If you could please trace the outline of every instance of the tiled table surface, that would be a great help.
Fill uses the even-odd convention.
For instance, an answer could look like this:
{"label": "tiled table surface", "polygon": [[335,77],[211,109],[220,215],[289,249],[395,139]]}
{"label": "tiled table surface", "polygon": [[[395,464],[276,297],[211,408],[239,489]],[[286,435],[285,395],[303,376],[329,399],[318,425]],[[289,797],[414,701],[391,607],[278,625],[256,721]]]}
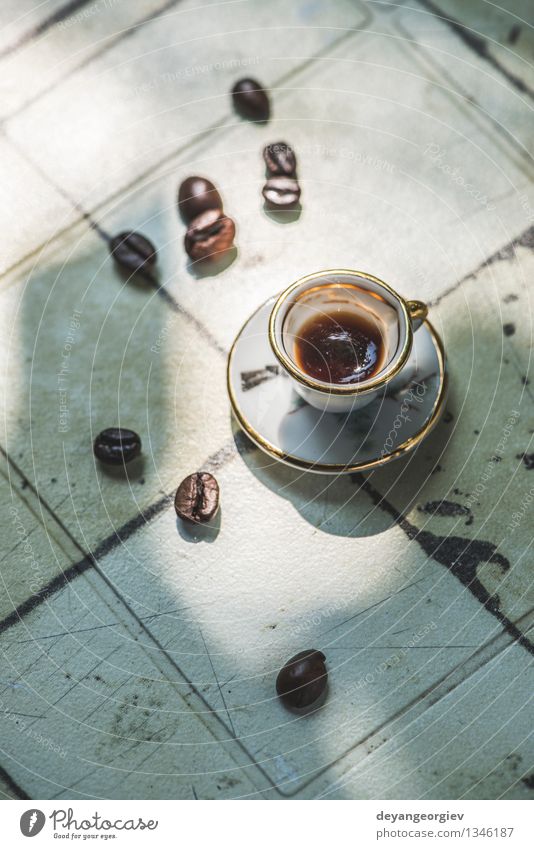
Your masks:
{"label": "tiled table surface", "polygon": [[[0,43],[2,234],[0,293],[2,408],[0,496],[5,529],[1,564],[0,791],[3,797],[322,798],[529,798],[534,786],[532,727],[532,533],[534,474],[528,463],[534,425],[530,371],[534,253],[532,10],[528,0],[493,4],[455,0],[329,3],[325,0],[113,3],[4,2]],[[327,479],[282,468],[251,446],[232,423],[225,388],[225,355],[241,323],[263,300],[305,272],[331,266],[365,267],[410,296],[427,300],[449,356],[451,391],[445,418],[429,441],[404,460],[364,476]],[[195,171],[215,180],[238,227],[236,260],[217,275],[199,276],[187,265],[175,203],[177,184]],[[312,645],[326,652],[330,674],[329,700],[311,716],[297,718],[285,712],[274,696],[274,676],[285,658]],[[291,141],[298,154],[304,206],[298,221],[277,224],[261,210],[262,145],[281,138]],[[223,493],[219,527],[198,537],[178,526],[170,497],[183,476],[200,467],[216,472]],[[144,231],[158,246],[162,293],[121,282],[109,258],[105,236],[129,227]],[[95,432],[118,421],[141,432],[145,457],[128,479],[96,467],[90,448]],[[254,74],[272,89],[273,117],[263,128],[238,120],[227,94],[236,77]],[[60,387],[66,410],[60,427]]]}

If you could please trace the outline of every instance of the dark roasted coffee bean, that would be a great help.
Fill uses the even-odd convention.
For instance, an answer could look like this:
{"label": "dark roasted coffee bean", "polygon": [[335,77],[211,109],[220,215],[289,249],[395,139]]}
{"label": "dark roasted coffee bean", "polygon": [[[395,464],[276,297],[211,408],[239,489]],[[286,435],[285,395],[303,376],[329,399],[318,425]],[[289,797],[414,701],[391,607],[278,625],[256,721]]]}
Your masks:
{"label": "dark roasted coffee bean", "polygon": [[131,274],[141,272],[150,273],[155,266],[157,255],[155,247],[147,238],[140,234],[135,232],[122,232],[110,240],[110,249],[116,263],[123,269]]}
{"label": "dark roasted coffee bean", "polygon": [[280,176],[295,177],[297,164],[295,154],[291,147],[284,142],[277,142],[269,145],[264,148],[263,155],[266,165],[268,171],[271,176]]}
{"label": "dark roasted coffee bean", "polygon": [[217,481],[211,474],[204,472],[197,472],[185,478],[179,486],[177,490],[174,503],[177,515],[184,520],[197,523],[209,522],[216,514],[219,504],[219,487]]}
{"label": "dark roasted coffee bean", "polygon": [[325,664],[326,659],[323,653],[313,648],[299,653],[290,659],[279,672],[276,681],[276,687],[277,693],[286,707],[297,710],[309,707],[321,697],[326,688],[328,676]]}
{"label": "dark roasted coffee bean", "polygon": [[221,209],[209,209],[197,216],[189,225],[185,237],[185,249],[191,260],[216,259],[223,253],[232,247],[235,234],[235,226],[233,220],[223,214]]}
{"label": "dark roasted coffee bean", "polygon": [[123,428],[107,428],[98,434],[94,442],[94,455],[103,463],[114,465],[121,465],[129,462],[138,456],[141,452],[141,440],[138,434],[131,430]]}
{"label": "dark roasted coffee bean", "polygon": [[269,119],[270,113],[270,108],[269,99],[267,93],[257,81],[252,79],[242,79],[235,84],[232,90],[233,103],[236,110],[241,116],[253,121],[265,122]]}
{"label": "dark roasted coffee bean", "polygon": [[195,218],[203,212],[209,209],[223,209],[222,201],[218,191],[210,181],[205,178],[197,176],[191,176],[182,182],[179,188],[178,199],[179,210],[182,217],[188,224]]}
{"label": "dark roasted coffee bean", "polygon": [[268,179],[263,188],[262,192],[267,205],[270,209],[293,209],[298,205],[301,192],[300,187],[296,179],[289,177],[279,176],[275,176]]}

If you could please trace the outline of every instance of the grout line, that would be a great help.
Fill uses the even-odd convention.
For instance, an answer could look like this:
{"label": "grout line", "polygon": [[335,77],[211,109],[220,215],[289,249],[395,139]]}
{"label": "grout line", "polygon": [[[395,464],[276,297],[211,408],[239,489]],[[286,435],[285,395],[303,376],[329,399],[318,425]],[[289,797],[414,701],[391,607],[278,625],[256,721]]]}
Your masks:
{"label": "grout line", "polygon": [[82,555],[81,559],[57,575],[41,588],[38,593],[33,594],[20,604],[7,616],[0,623],[0,634],[20,621],[30,612],[39,606],[58,591],[64,587],[74,578],[82,574],[89,569],[97,566],[97,559],[105,555],[127,539],[137,530],[145,524],[149,522],[167,508],[171,500],[169,496],[164,496],[148,508],[144,513],[140,513],[102,541],[92,553],[85,552],[80,544],[57,516],[53,510],[37,491],[33,484],[26,478],[18,467],[0,446],[0,450],[22,478],[32,490],[41,504]]}
{"label": "grout line", "polygon": [[[176,313],[181,315],[192,324],[202,337],[222,356],[227,357],[228,351],[223,347],[206,327],[189,311],[174,298],[172,294],[151,275],[142,275],[144,280],[153,286],[158,296]],[[73,227],[79,225],[81,221],[85,220],[89,227],[109,246],[112,236],[100,226],[99,222],[76,201],[72,199],[64,189],[48,177],[41,167],[28,157],[24,151],[20,151],[14,146],[20,156],[70,204],[79,212],[80,218],[66,228],[64,232]],[[12,271],[13,266],[4,272],[4,276]],[[24,261],[26,257],[21,260],[17,261],[17,265]],[[38,253],[42,247],[36,249],[33,253]],[[59,238],[59,232],[54,238]],[[13,144],[9,138],[8,143]]]}
{"label": "grout line", "polygon": [[[294,791],[282,794],[289,798],[300,793],[320,776],[358,750],[363,748],[375,739],[378,744],[364,753],[350,769],[361,764],[380,747],[390,741],[384,739],[384,733],[395,726],[401,720],[409,716],[409,723],[403,727],[408,728],[413,722],[421,720],[430,710],[500,655],[511,648],[513,642],[505,642],[510,636],[502,631],[478,647],[471,655],[462,659],[440,678],[399,709],[393,714],[367,733],[338,757]],[[474,661],[476,665],[471,665],[464,678],[461,674],[466,666]]]}
{"label": "grout line", "polygon": [[[187,150],[210,136],[217,130],[230,130],[236,125],[227,123],[232,120],[232,116],[228,116],[196,134],[194,138],[167,155],[144,171],[131,184],[126,184],[102,201],[93,209],[93,213],[110,204],[115,198],[119,197],[135,185],[160,169],[167,163],[180,156]],[[283,84],[304,71],[318,58],[327,55],[365,28],[370,20],[369,16],[356,30],[352,28],[304,62],[274,81],[271,88]],[[75,201],[25,154],[18,147],[7,135],[8,140],[19,154],[57,191],[73,206],[95,231],[109,242],[109,237],[87,211]],[[226,357],[227,353],[206,328],[177,302],[172,297],[164,287],[159,286],[157,292],[175,311],[180,312],[194,323],[196,327],[218,351]],[[129,35],[138,27],[158,17],[169,8],[176,4],[180,0],[171,0],[155,14],[147,16],[100,51],[104,52],[121,39]],[[460,37],[471,37],[470,32],[464,32],[463,24],[448,18],[444,18],[430,0],[420,0],[421,4],[429,7],[430,11],[454,29],[458,28]],[[467,275],[435,300],[428,303],[435,305],[448,293],[462,284],[464,280],[476,274],[486,263],[482,263],[476,270]],[[41,245],[2,273],[0,280],[33,255],[38,253],[44,247]],[[56,234],[56,238],[78,224],[79,219]],[[57,81],[55,85],[60,85],[67,80],[68,76]],[[88,63],[101,54],[97,53],[88,58]],[[69,74],[74,74],[79,68],[73,68]],[[494,256],[484,262],[492,262]],[[475,40],[483,41],[474,36]]]}
{"label": "grout line", "polygon": [[[466,107],[474,106],[477,111],[476,118],[485,123],[489,123],[495,134],[493,141],[502,150],[503,142],[512,149],[516,156],[520,156],[520,162],[515,165],[530,176],[533,157],[526,146],[515,134],[487,109],[482,104],[479,97],[471,93],[463,78],[459,79],[452,74],[447,65],[443,65],[435,60],[427,44],[415,40],[411,31],[406,27],[401,19],[397,24],[398,31],[419,46],[419,56],[414,55],[414,61],[420,60],[426,68],[435,85],[441,87],[450,94],[454,93],[455,99],[463,100]],[[507,159],[512,159],[512,154],[505,150],[504,154]],[[448,86],[443,87],[443,81],[448,82]],[[474,116],[472,123],[476,123]],[[526,160],[527,167],[523,164]],[[459,108],[462,103],[458,103]]]}
{"label": "grout line", "polygon": [[[98,204],[93,210],[93,213],[105,206],[142,180],[146,179],[149,175],[156,172],[168,162],[180,156],[187,150],[206,137],[210,137],[216,130],[230,130],[234,125],[227,125],[233,116],[229,116],[197,133],[195,137],[142,172],[132,183],[126,184]],[[370,20],[370,16],[356,29],[349,29],[341,36],[308,59],[273,82],[271,88],[281,85],[304,71],[318,58],[327,55],[367,26]],[[487,55],[487,44],[478,36],[474,36],[459,22],[451,18],[447,18],[440,14],[439,9],[429,0],[418,0],[422,5],[426,5],[430,11],[454,30],[480,55],[489,61],[496,62],[491,56]],[[19,154],[24,156],[27,162],[80,213],[81,218],[55,234],[55,239],[78,224],[81,219],[85,219],[99,234],[104,235],[98,225],[84,208],[72,198],[29,158],[22,153],[7,135],[8,140]],[[87,58],[87,64],[113,46],[120,40],[132,34],[135,29],[155,19],[181,0],[169,0],[169,2],[156,13],[146,16],[97,53]],[[20,259],[1,274],[0,279],[9,274],[30,257],[37,254],[43,249],[44,245],[41,245]],[[69,75],[57,81],[54,85],[61,85],[82,66],[70,70]],[[477,273],[477,269],[456,283],[453,288],[457,287],[466,279]],[[449,293],[452,288],[429,304],[439,303],[440,298]],[[474,47],[474,42],[482,42],[484,49]],[[173,298],[164,290],[163,298],[168,300]],[[30,105],[31,101],[21,107],[21,112]],[[189,316],[178,304],[178,310]],[[198,329],[208,332],[201,324]],[[47,92],[39,93],[37,100]],[[6,121],[14,116],[6,116]],[[221,352],[222,348],[215,343]],[[159,289],[157,294],[162,294]],[[499,67],[502,72],[507,73]],[[483,267],[483,262],[479,268]]]}
{"label": "grout line", "polygon": [[[174,312],[183,316],[215,350],[225,358],[228,356],[228,351],[220,344],[207,327],[173,297],[166,287],[160,284],[158,280],[151,274],[141,274],[144,280],[155,289],[156,293]],[[99,223],[93,218],[91,214],[83,209],[80,205],[73,201],[65,194],[66,199],[75,205],[80,211],[88,224],[108,246],[111,241],[111,235],[101,227]],[[62,191],[58,186],[58,191]]]}
{"label": "grout line", "polygon": [[156,292],[165,303],[175,312],[181,315],[191,324],[192,324],[202,337],[210,344],[212,348],[225,358],[228,356],[228,352],[217,340],[211,333],[209,329],[175,299],[164,286],[155,283],[156,288]]}
{"label": "grout line", "polygon": [[[398,733],[396,727],[403,719],[404,723],[398,732],[412,734],[411,728],[419,723],[428,721],[428,714],[438,705],[485,668],[511,649],[511,644],[499,645],[505,635],[501,634],[484,645],[475,653],[462,661],[434,685],[421,693],[419,699],[413,700],[351,748],[347,754],[356,753],[356,759],[342,778],[344,779],[351,772],[362,767],[366,768],[366,761],[379,749],[393,741],[394,736],[385,737],[384,732],[389,735]],[[469,667],[465,675],[463,674],[465,665],[477,660],[481,662]],[[336,779],[327,792],[328,795],[334,789],[338,779]],[[409,745],[411,738],[403,746]],[[430,726],[434,725],[435,719]],[[484,675],[488,675],[487,670]]]}
{"label": "grout line", "polygon": [[[160,284],[158,280],[150,274],[141,274],[141,275],[146,282],[153,287],[156,293],[168,307],[172,309],[175,313],[183,316],[197,331],[212,348],[224,358],[228,357],[228,351],[218,341],[207,327],[179,302],[168,290],[165,286]],[[83,211],[83,216],[90,226],[97,234],[101,238],[109,245],[111,237],[88,212]]]}
{"label": "grout line", "polygon": [[[162,168],[166,163],[180,156],[189,148],[197,144],[199,140],[210,137],[216,130],[231,130],[233,126],[233,116],[229,115],[201,132],[184,145],[163,158],[136,177],[134,182],[121,187],[116,193],[109,196],[89,212],[75,200],[23,151],[4,133],[5,137],[21,157],[80,214],[80,218],[68,225],[61,232],[54,234],[54,241],[84,220],[108,244],[110,237],[93,217],[93,213],[107,206],[116,198],[127,192],[130,187]],[[182,314],[197,330],[210,345],[226,359],[228,352],[202,323],[173,297],[166,288],[152,280],[158,294],[174,312]],[[306,70],[316,59],[329,53],[354,36],[354,30],[349,30],[325,47],[312,57],[280,77],[272,85],[279,86]],[[0,281],[33,255],[38,256],[45,246],[41,245],[0,274]],[[157,14],[175,4],[178,0],[172,1]],[[369,17],[357,31],[358,32],[369,23]],[[45,245],[50,245],[50,239]]]}
{"label": "grout line", "polygon": [[418,0],[419,3],[456,33],[455,34],[472,50],[481,58],[486,61],[497,70],[518,90],[534,99],[534,91],[520,78],[511,72],[497,59],[492,55],[489,49],[487,40],[482,36],[453,17],[446,14],[431,0]]}
{"label": "grout line", "polygon": [[[96,230],[98,226],[91,216],[126,193],[170,162],[181,157],[185,152],[204,140],[210,138],[216,130],[229,131],[235,127],[235,116],[230,114],[197,133],[188,141],[171,152],[139,174],[131,182],[124,185],[98,203],[89,213],[79,203],[75,201],[12,140],[4,130],[4,136],[16,151],[52,187],[79,212],[80,218],[55,233],[53,237],[37,247],[14,263],[0,274],[0,281],[33,256],[38,256],[41,251],[62,235],[79,224],[81,220],[85,220]],[[354,30],[349,30],[341,36],[309,59],[275,80],[270,88],[279,86],[296,76],[312,64],[316,58],[321,58],[355,35]],[[170,7],[180,0],[172,0]],[[355,31],[360,32],[364,25]],[[165,7],[159,14],[169,7]],[[60,82],[66,81],[67,77]],[[145,21],[141,21],[137,26]]]}
{"label": "grout line", "polygon": [[[72,578],[81,573],[92,566],[97,566],[96,562],[97,556],[102,556],[116,547],[135,532],[146,523],[150,521],[162,512],[170,504],[171,496],[165,496],[148,508],[145,514],[140,514],[136,517],[128,522],[117,532],[111,535],[102,542],[95,550],[94,554],[85,554],[83,560],[73,566],[62,575],[57,577],[61,579],[73,569]],[[458,28],[458,35],[471,47],[485,59],[497,67],[499,71],[510,78],[511,82],[514,82],[514,78],[504,69],[500,65],[492,56],[488,54],[487,45],[483,40],[473,36],[468,32],[464,28],[459,22],[444,18],[443,20],[454,29]],[[485,261],[473,272],[467,275],[459,281],[450,289],[440,295],[433,304],[439,303],[441,299],[460,286],[464,281],[476,275],[481,268],[503,258],[501,254],[521,243],[521,241],[529,232],[528,230],[517,239],[514,239],[500,251],[492,255]],[[158,286],[157,291],[172,308],[177,311],[183,313],[186,317],[194,322],[200,332],[210,335],[207,329],[177,303],[165,288]],[[109,241],[109,237],[80,205],[68,198],[69,202],[73,204],[76,209],[81,212],[82,216],[95,231],[105,240]],[[80,551],[84,551],[79,544],[38,493],[34,490],[36,495],[39,500],[45,507],[62,529],[72,540]],[[404,531],[405,529],[402,523],[405,519],[393,506],[381,499],[381,507],[393,515],[392,510],[396,512],[395,520]],[[174,158],[192,144],[197,141],[189,143],[182,148],[165,158],[159,163],[148,170],[145,174],[148,174],[159,169],[164,162]],[[48,595],[52,595],[55,591],[68,582],[68,579],[60,581],[59,585],[54,589],[52,589],[41,598],[41,592],[35,604],[30,604],[28,611],[24,611],[22,615],[30,610],[40,602],[46,600]],[[293,71],[284,76],[291,78],[293,73],[299,73],[316,58],[314,57]],[[349,33],[330,45],[328,49],[332,49],[338,46],[339,43],[353,33]],[[16,788],[18,793],[24,793],[11,779],[5,772],[7,782],[11,784]],[[70,4],[70,6],[76,7],[84,4],[88,0],[76,1]],[[129,608],[111,583],[110,586],[125,606]],[[214,340],[216,346],[220,353],[226,355],[226,351]],[[20,606],[21,608],[34,600],[33,596]],[[222,452],[225,453],[228,449],[224,446],[216,455],[211,455],[215,457]],[[205,131],[201,135],[206,135],[212,132],[213,127]],[[423,4],[432,8],[433,4],[421,0]],[[215,127],[223,130],[228,128],[220,124]],[[523,90],[532,96],[532,93],[526,86]],[[518,640],[523,645],[521,637],[515,636],[514,641]],[[108,204],[111,199],[110,197],[100,205]],[[6,620],[0,624],[0,631],[5,629],[3,627]],[[124,187],[115,194],[119,195],[124,191]],[[4,770],[0,767],[0,775],[4,775]],[[10,458],[6,455],[8,462],[12,462]],[[22,617],[15,616],[15,621]],[[231,454],[235,457],[235,449]],[[176,668],[174,661],[170,658],[171,661]],[[482,43],[483,51],[479,48]],[[49,583],[52,585],[57,579]],[[22,798],[29,798],[23,794]],[[137,615],[131,614],[137,619]],[[51,182],[46,175],[46,179]],[[70,225],[67,230],[74,225]],[[279,85],[283,78],[277,84]],[[523,84],[519,79],[519,83]],[[517,633],[521,633],[516,629]],[[527,641],[531,647],[531,643]],[[169,5],[174,5],[174,2]],[[20,470],[17,469],[20,475]],[[30,482],[27,483],[32,486]]]}
{"label": "grout line", "polygon": [[[531,654],[534,655],[534,643],[529,640],[516,624],[503,613],[493,597],[484,587],[476,576],[476,569],[473,577],[468,580],[468,575],[462,575],[458,568],[463,556],[467,561],[469,554],[476,558],[476,540],[465,540],[465,546],[459,553],[455,551],[455,560],[450,564],[446,558],[447,552],[443,551],[441,556],[436,556],[443,543],[442,538],[421,529],[410,523],[406,517],[372,485],[369,479],[359,474],[353,476],[358,479],[362,490],[369,496],[373,503],[390,515],[398,527],[405,533],[409,540],[417,542],[426,554],[436,562],[446,566],[449,572],[467,588],[478,602],[491,614],[497,619],[504,631]],[[498,562],[496,557],[504,558],[496,553],[497,546],[479,541],[479,544],[487,546],[489,550],[484,552],[484,559],[490,562]]]}
{"label": "grout line", "polygon": [[[23,482],[30,488],[40,503],[82,555],[81,559],[52,579],[38,591],[20,604],[6,617],[0,621],[0,634],[22,620],[25,615],[33,610],[66,585],[74,578],[91,568],[96,568],[104,579],[108,581],[98,568],[98,560],[122,544],[138,530],[161,514],[173,501],[172,494],[164,495],[145,510],[135,516],[100,542],[93,552],[86,552],[82,546],[57,515],[53,509],[39,493],[33,483],[27,478],[18,465],[7,453],[1,445],[0,452],[14,469]],[[238,449],[233,439],[212,454],[202,465],[203,469],[216,471],[235,458]],[[115,594],[126,604],[115,588],[111,585]],[[134,614],[135,620],[142,624],[143,620]]]}
{"label": "grout line", "polygon": [[89,0],[70,0],[66,4],[46,18],[34,27],[21,35],[17,40],[0,51],[0,59],[5,58],[46,32],[54,26],[60,23],[66,18],[86,5],[91,1]]}
{"label": "grout line", "polygon": [[[102,40],[106,42],[100,49],[88,56],[68,71],[66,75],[59,78],[30,98],[12,112],[7,114],[2,118],[2,122],[7,122],[35,103],[55,88],[68,80],[70,76],[83,68],[116,44],[134,34],[138,28],[156,19],[182,0],[170,0],[156,12],[150,13],[143,18],[122,30],[115,38],[106,37]],[[59,23],[64,16],[62,16],[38,32],[32,33],[30,38],[26,38],[15,46],[17,48],[32,40],[35,36],[40,34],[54,24]],[[74,0],[74,3],[68,5],[83,6],[90,0]],[[0,60],[5,54],[0,53]],[[8,53],[13,51],[8,49]]]}
{"label": "grout line", "polygon": [[[173,658],[148,629],[143,621],[138,617],[104,573],[99,569],[96,559],[101,548],[104,554],[113,549],[127,537],[144,524],[146,515],[153,511],[148,520],[156,516],[170,504],[171,496],[163,496],[146,514],[137,516],[123,527],[120,533],[116,532],[101,543],[93,555],[86,555],[83,560],[67,571],[75,570],[84,571],[93,565],[101,577],[150,639],[188,683],[197,696],[212,711],[211,707],[202,694],[198,691]],[[516,626],[509,620],[501,616],[499,620],[504,629],[487,643],[479,647],[471,657],[474,658],[496,645],[497,650],[487,658],[482,657],[482,662],[474,671],[478,670],[499,653],[499,645],[503,639],[512,639],[508,646],[517,642],[534,653],[534,647]],[[362,488],[379,507],[392,515],[396,523],[412,538],[417,539],[417,529],[364,478]],[[286,793],[277,786],[262,766],[255,761],[254,757],[238,738],[233,738],[240,748],[277,792],[286,799],[301,792],[319,776],[326,768],[315,775],[292,793]],[[204,465],[208,467],[219,468],[235,456],[237,451],[232,440],[208,458]],[[340,761],[354,749],[422,703],[419,697],[407,705],[396,715],[353,746],[335,761]],[[464,666],[468,659],[465,659],[422,694],[425,698],[444,686],[453,673]],[[423,713],[461,684],[463,679],[447,687],[444,693],[438,693],[429,706],[423,708]],[[226,730],[231,731],[217,712],[216,717]],[[4,629],[4,623],[0,623],[0,631]],[[36,604],[40,603],[40,596],[36,599]],[[60,577],[60,586],[65,583]],[[29,481],[29,486],[36,491]],[[81,549],[75,540],[77,547]]]}
{"label": "grout line", "polygon": [[81,574],[93,564],[88,559],[75,564],[63,571],[43,587],[36,593],[17,606],[13,611],[0,622],[0,634],[23,619],[25,615],[29,613],[44,602],[67,584],[74,578]]}
{"label": "grout line", "polygon": [[[232,112],[230,114],[213,123],[206,128],[190,135],[194,136],[170,153],[164,156],[135,177],[130,183],[126,183],[105,199],[97,203],[92,212],[96,212],[101,208],[108,205],[117,198],[133,189],[140,183],[169,163],[206,139],[211,139],[216,130],[230,131],[248,121],[242,121],[235,123],[236,117]],[[267,89],[271,90],[284,84],[308,69],[317,60],[336,50],[340,45],[356,36],[369,22],[370,18],[356,30],[350,29],[308,59],[287,72],[272,82]],[[47,175],[43,172],[44,179],[49,179]]]}
{"label": "grout line", "polygon": [[[108,42],[99,50],[87,57],[78,64],[69,70],[65,76],[61,77],[39,92],[11,112],[3,116],[0,123],[5,123],[16,117],[43,97],[67,81],[69,77],[88,65],[100,56],[104,55],[108,49],[111,49],[122,40],[134,34],[136,30],[146,24],[156,20],[167,12],[174,6],[181,2],[181,0],[170,0],[156,12],[148,15],[121,31],[117,37]],[[364,19],[359,27],[348,28],[344,34],[330,44],[321,49],[295,70],[306,69],[315,59],[328,54],[331,49],[337,47],[345,39],[366,28],[372,17],[365,9],[361,9]],[[272,85],[278,85],[283,82],[294,73],[295,69],[293,71],[289,71]]]}
{"label": "grout line", "polygon": [[457,281],[432,300],[428,301],[428,306],[436,306],[447,296],[458,289],[464,282],[475,277],[485,268],[497,262],[509,259],[515,258],[515,252],[517,247],[526,247],[534,250],[534,223],[519,235],[506,244],[488,257],[473,270]]}
{"label": "grout line", "polygon": [[[209,712],[214,714],[229,736],[228,741],[222,742],[235,742],[249,761],[249,766],[254,766],[275,791],[277,786],[262,766],[256,762],[253,756],[239,738],[235,736],[225,722],[209,703],[165,648],[120,593],[113,583],[99,567],[97,558],[115,548],[139,528],[158,515],[172,503],[172,496],[164,495],[143,514],[138,515],[124,525],[119,531],[112,534],[99,545],[94,553],[84,554],[83,559],[52,580],[36,594],[28,599],[0,623],[0,633],[20,621],[26,613],[38,606],[52,594],[66,585],[70,577],[78,576],[92,567],[119,601],[138,626],[185,681]],[[237,455],[237,450],[232,440],[208,458],[202,466],[219,468]],[[83,548],[38,494],[33,484],[25,476],[0,445],[0,451],[13,466],[59,525],[83,554]]]}

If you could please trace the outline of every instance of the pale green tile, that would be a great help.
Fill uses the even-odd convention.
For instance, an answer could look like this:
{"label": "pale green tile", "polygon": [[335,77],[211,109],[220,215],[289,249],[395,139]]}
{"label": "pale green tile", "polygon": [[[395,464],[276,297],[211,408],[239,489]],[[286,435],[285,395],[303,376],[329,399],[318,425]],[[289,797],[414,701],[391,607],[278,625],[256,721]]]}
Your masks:
{"label": "pale green tile", "polygon": [[37,3],[33,0],[4,0],[2,7],[0,38],[0,51],[13,51],[21,41],[32,37],[34,32],[43,24],[46,19],[58,13],[64,4],[64,0],[49,0],[43,3]]}
{"label": "pale green tile", "polygon": [[2,590],[0,597],[0,621],[10,616],[23,603],[39,603],[42,588],[67,570],[73,560],[79,559],[80,553],[76,548],[63,534],[59,534],[57,526],[26,482],[1,456],[0,461],[0,508],[3,518],[3,548],[0,566],[0,583]]}
{"label": "pale green tile", "polygon": [[58,233],[73,223],[79,216],[71,203],[63,197],[45,177],[40,173],[4,138],[0,138],[0,178],[2,182],[2,202],[0,214],[0,224],[3,234],[3,248],[0,260],[0,275],[28,255],[36,251]]}
{"label": "pale green tile", "polygon": [[213,715],[174,665],[170,663],[99,577],[89,573],[75,580],[2,636],[4,680],[0,689],[3,766],[31,798],[195,798],[234,798],[244,795],[255,795],[269,784]]}
{"label": "pale green tile", "polygon": [[[344,1],[334,4],[289,4],[278,1],[268,4],[255,0],[239,5],[223,3],[210,7],[210,14],[199,14],[198,3],[189,0],[120,41],[8,123],[7,131],[14,140],[75,199],[90,208],[127,184],[138,174],[183,146],[194,142],[197,135],[216,123],[237,121],[231,107],[230,89],[237,78],[252,75],[268,86],[344,36],[347,28],[360,26],[368,17],[363,4]],[[53,121],[54,133],[48,131]]]}
{"label": "pale green tile", "polygon": [[485,40],[489,56],[498,60],[504,69],[532,86],[534,82],[533,62],[534,58],[534,50],[530,30],[533,21],[532,4],[527,0],[507,0],[506,4],[488,3],[483,0],[472,0],[468,3],[457,0],[434,0],[434,7],[447,18],[452,18],[461,23],[472,36]]}
{"label": "pale green tile", "polygon": [[530,719],[532,710],[528,690],[532,691],[532,667],[525,652],[518,647],[510,647],[499,654],[411,723],[402,727],[398,724],[389,729],[378,743],[377,751],[352,766],[350,755],[339,769],[345,773],[325,791],[320,792],[320,798],[451,799],[532,799],[532,787],[522,780],[531,776],[534,765],[534,753]]}
{"label": "pale green tile", "polygon": [[[429,81],[412,71],[421,54],[417,45],[401,45],[390,32],[355,33],[350,40],[300,74],[297,87],[278,91],[276,118],[262,129],[244,124],[211,135],[132,188],[127,194],[94,213],[110,233],[130,224],[146,231],[163,250],[168,290],[228,349],[242,323],[260,303],[305,273],[331,267],[362,268],[384,278],[406,296],[432,300],[529,226],[529,204],[534,204],[534,196],[510,150],[504,151],[491,135],[483,136],[478,114],[445,90],[443,78]],[[201,270],[191,269],[183,247],[184,226],[175,212],[178,183],[193,172],[209,176],[221,190],[226,211],[236,220],[238,259],[222,272],[196,279]],[[264,214],[261,190],[264,180],[263,145],[281,138],[295,146],[302,192],[302,211],[298,220],[283,224]],[[445,155],[443,164],[424,152],[438,138]],[[460,168],[461,185],[446,169]],[[400,95],[395,94],[399,73],[404,81]],[[374,61],[387,50],[388,64]]]}
{"label": "pale green tile", "polygon": [[[416,40],[432,64],[443,72],[450,87],[462,97],[469,97],[480,112],[493,120],[495,128],[491,132],[514,143],[530,166],[533,151],[531,122],[528,118],[529,95],[512,82],[491,62],[480,56],[478,51],[461,39],[456,31],[443,22],[416,7],[416,9],[404,8],[399,16],[399,32],[401,37]],[[504,43],[494,44],[483,36],[506,38],[504,20],[508,17],[509,27],[516,21],[504,9],[499,12],[496,3],[488,15],[479,15],[482,4],[477,1],[471,11],[463,12],[461,17],[463,22],[474,31],[474,38],[481,34],[490,58],[496,57],[514,75],[532,85],[533,76],[532,71],[532,40],[528,29],[529,23],[525,27],[523,56],[514,57],[515,50]],[[437,6],[454,18],[459,5],[454,2]],[[469,9],[471,3],[462,5]],[[500,15],[501,23],[496,20]]]}
{"label": "pale green tile", "polygon": [[[34,269],[25,269],[0,295],[6,343],[1,366],[5,418],[5,447],[85,550],[91,549],[177,486],[182,478],[204,464],[231,436],[225,384],[225,357],[204,339],[195,324],[175,312],[148,286],[124,283],[112,263],[106,243],[84,225],[63,240],[59,240]],[[109,470],[97,463],[92,452],[92,440],[101,429],[118,424],[138,431],[143,443],[143,457],[129,468],[129,478],[120,470]]]}
{"label": "pale green tile", "polygon": [[[16,50],[0,60],[1,76],[0,90],[2,94],[1,112],[4,118],[22,110],[25,105],[44,95],[49,89],[68,77],[77,68],[86,64],[92,56],[108,49],[116,39],[128,38],[137,24],[144,19],[174,6],[167,0],[138,0],[134,3],[92,0],[62,17],[43,32],[28,40]],[[69,5],[60,0],[53,3],[38,4],[36,11],[40,8],[43,18]],[[8,20],[3,4],[2,13],[3,22]]]}
{"label": "pale green tile", "polygon": [[[530,381],[531,331],[529,321],[533,260],[531,251],[518,246],[516,259],[497,260],[443,299],[430,313],[443,338],[448,355],[451,389],[447,408],[454,418],[440,426],[434,437],[412,457],[373,475],[377,485],[401,511],[410,511],[409,518],[414,524],[443,538],[453,536],[473,542],[473,553],[478,543],[494,545],[503,562],[488,563],[483,556],[477,567],[477,574],[490,594],[494,593],[500,598],[500,609],[513,621],[534,607],[529,550],[534,509],[534,476],[522,459],[523,454],[532,454],[532,397]],[[471,510],[471,515],[444,515],[438,506],[442,500]],[[510,325],[514,332],[509,337],[503,333],[503,325]]]}
{"label": "pale green tile", "polygon": [[[223,720],[228,709],[237,735],[284,793],[291,794],[433,686],[502,630],[500,625],[448,571],[428,558],[415,541],[409,542],[403,532],[349,479],[332,480],[285,470],[254,450],[224,466],[216,473],[221,487],[220,529],[196,535],[177,524],[172,507],[137,534],[130,553],[117,549],[101,560],[101,567],[168,653],[197,685]],[[278,702],[274,684],[279,667],[294,653],[315,646],[326,654],[331,677],[327,705],[311,717],[299,718],[288,713]],[[220,684],[226,705],[221,705]]]}

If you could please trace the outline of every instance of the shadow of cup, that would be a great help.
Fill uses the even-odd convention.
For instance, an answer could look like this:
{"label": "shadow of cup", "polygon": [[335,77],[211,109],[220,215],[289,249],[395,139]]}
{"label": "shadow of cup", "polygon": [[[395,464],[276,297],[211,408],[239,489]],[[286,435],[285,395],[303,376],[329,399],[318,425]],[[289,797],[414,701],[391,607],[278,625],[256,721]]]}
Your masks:
{"label": "shadow of cup", "polygon": [[347,474],[323,475],[293,468],[265,454],[250,440],[233,419],[234,439],[237,450],[247,466],[259,481],[277,495],[288,500],[304,519],[324,533],[354,538],[373,536],[388,530],[396,523],[391,514],[371,503],[363,490],[366,479],[372,480],[375,487],[386,494],[388,500],[394,502],[400,513],[406,513],[417,499],[424,497],[424,488],[435,471],[446,450],[451,431],[442,421],[416,450],[382,467],[363,472]]}

